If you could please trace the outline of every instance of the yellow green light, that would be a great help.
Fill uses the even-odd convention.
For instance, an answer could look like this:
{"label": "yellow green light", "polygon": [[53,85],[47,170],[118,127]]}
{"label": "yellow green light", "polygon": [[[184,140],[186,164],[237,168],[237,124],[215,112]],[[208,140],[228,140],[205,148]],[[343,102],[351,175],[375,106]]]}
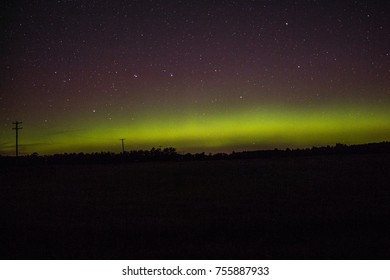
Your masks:
{"label": "yellow green light", "polygon": [[258,149],[307,147],[325,145],[333,145],[337,143],[353,144],[386,141],[390,139],[390,114],[385,106],[372,108],[368,106],[338,107],[327,106],[312,108],[273,107],[259,108],[247,106],[246,110],[214,110],[185,111],[179,112],[169,110],[165,112],[161,108],[157,113],[152,110],[137,115],[137,119],[126,118],[125,114],[116,116],[116,120],[108,120],[104,117],[87,119],[79,124],[63,125],[64,129],[57,133],[41,130],[39,134],[26,129],[22,139],[30,142],[39,141],[43,143],[25,149],[25,153],[37,152],[41,154],[59,152],[95,152],[106,151],[119,152],[121,148],[119,139],[124,137],[126,150],[148,149],[160,146],[164,147],[172,146],[183,152],[230,152],[234,150],[253,150]]}

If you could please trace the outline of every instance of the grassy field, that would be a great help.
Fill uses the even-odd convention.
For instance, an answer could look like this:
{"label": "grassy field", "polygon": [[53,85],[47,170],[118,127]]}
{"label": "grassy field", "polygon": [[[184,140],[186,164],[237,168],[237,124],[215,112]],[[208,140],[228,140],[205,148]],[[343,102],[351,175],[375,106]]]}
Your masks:
{"label": "grassy field", "polygon": [[127,164],[91,165],[16,166],[3,168],[0,174],[1,240],[0,259],[278,259],[390,259],[390,231],[387,227],[390,220],[390,154],[372,155],[342,155],[246,160],[132,163]]}

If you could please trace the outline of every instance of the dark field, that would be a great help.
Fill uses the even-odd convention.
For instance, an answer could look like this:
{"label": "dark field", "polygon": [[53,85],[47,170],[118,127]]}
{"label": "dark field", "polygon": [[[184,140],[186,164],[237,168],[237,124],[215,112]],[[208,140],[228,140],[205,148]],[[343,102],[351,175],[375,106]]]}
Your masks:
{"label": "dark field", "polygon": [[1,237],[0,259],[276,259],[390,259],[390,154],[372,155],[342,155],[244,160],[140,163],[97,165],[16,166],[3,168],[0,173]]}

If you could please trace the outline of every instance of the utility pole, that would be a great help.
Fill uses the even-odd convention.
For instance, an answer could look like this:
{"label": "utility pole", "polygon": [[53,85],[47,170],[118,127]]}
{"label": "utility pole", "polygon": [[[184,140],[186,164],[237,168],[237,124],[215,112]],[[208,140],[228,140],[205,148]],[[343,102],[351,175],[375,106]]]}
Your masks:
{"label": "utility pole", "polygon": [[21,122],[15,121],[13,124],[16,126],[13,128],[12,129],[16,131],[16,156],[17,158],[19,153],[18,150],[18,130],[23,128],[18,126],[23,123]]}
{"label": "utility pole", "polygon": [[122,153],[124,153],[124,140],[126,139],[123,138],[119,140],[123,141],[122,142]]}

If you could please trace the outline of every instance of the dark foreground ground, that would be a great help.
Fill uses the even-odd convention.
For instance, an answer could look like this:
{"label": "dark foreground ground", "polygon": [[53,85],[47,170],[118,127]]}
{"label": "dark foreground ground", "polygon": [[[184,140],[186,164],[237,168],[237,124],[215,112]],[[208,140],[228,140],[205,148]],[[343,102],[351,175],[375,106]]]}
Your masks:
{"label": "dark foreground ground", "polygon": [[0,173],[0,207],[1,211],[0,238],[0,259],[282,259],[390,259],[390,154],[376,155],[342,155],[247,160],[139,163],[99,165],[16,166],[3,168]]}

